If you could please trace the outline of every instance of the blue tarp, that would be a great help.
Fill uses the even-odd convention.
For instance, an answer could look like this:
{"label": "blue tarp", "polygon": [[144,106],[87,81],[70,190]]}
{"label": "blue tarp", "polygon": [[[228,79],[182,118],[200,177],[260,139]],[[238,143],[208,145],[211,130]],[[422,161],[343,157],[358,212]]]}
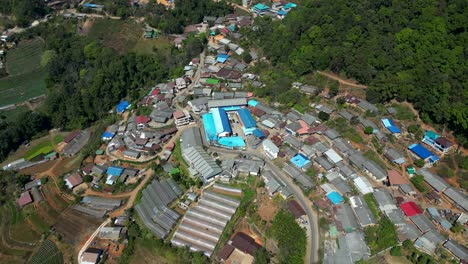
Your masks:
{"label": "blue tarp", "polygon": [[217,62],[223,63],[227,61],[229,57],[228,55],[224,54],[219,54],[217,57]]}
{"label": "blue tarp", "polygon": [[245,142],[242,137],[222,137],[224,138],[220,138],[218,141],[219,144],[229,148],[235,148],[244,147],[246,146]]}
{"label": "blue tarp", "polygon": [[384,125],[392,134],[401,133],[400,129],[395,125],[391,119],[383,119],[381,120]]}
{"label": "blue tarp", "polygon": [[334,191],[333,191],[331,192],[330,192],[326,195],[331,202],[336,205],[336,204],[340,204],[343,200],[343,198],[338,192]]}
{"label": "blue tarp", "polygon": [[413,144],[408,147],[408,149],[409,149],[415,154],[422,159],[424,159],[424,160],[434,155],[433,154],[433,153],[426,149],[426,148],[419,144]]}
{"label": "blue tarp", "polygon": [[120,167],[116,167],[112,166],[108,168],[106,174],[116,176],[120,176],[122,173],[124,169]]}
{"label": "blue tarp", "polygon": [[261,130],[257,129],[256,129],[254,130],[253,131],[253,135],[260,139],[266,138],[265,137],[265,136]]}
{"label": "blue tarp", "polygon": [[104,140],[108,140],[113,138],[114,134],[110,132],[106,131],[104,133],[103,131],[101,138]]}
{"label": "blue tarp", "polygon": [[250,112],[247,108],[242,108],[238,110],[238,113],[243,124],[245,129],[257,127],[256,126],[256,123],[252,116]]}
{"label": "blue tarp", "polygon": [[433,163],[439,160],[439,157],[435,155],[433,157],[432,155],[429,159],[430,162]]}
{"label": "blue tarp", "polygon": [[129,106],[129,102],[127,101],[123,101],[121,102],[117,105],[116,109],[118,113],[123,113]]}

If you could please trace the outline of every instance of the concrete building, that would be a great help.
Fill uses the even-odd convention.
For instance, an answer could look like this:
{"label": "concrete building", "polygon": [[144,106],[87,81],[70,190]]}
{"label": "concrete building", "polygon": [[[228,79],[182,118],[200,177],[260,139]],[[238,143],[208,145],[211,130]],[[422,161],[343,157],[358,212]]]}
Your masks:
{"label": "concrete building", "polygon": [[267,139],[263,141],[262,145],[265,153],[267,157],[268,157],[271,159],[276,159],[278,155],[279,151],[279,149],[271,140]]}

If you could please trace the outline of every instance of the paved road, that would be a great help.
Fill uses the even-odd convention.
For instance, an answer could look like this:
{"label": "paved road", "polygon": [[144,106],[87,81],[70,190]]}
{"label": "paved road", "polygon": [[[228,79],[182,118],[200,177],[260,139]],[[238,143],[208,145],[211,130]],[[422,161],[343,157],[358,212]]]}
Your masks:
{"label": "paved road", "polygon": [[319,236],[318,221],[318,217],[316,213],[312,208],[312,202],[305,197],[301,189],[281,170],[267,158],[262,155],[260,155],[252,150],[231,150],[214,147],[210,147],[208,148],[219,153],[236,153],[246,155],[250,155],[256,157],[265,161],[269,166],[288,186],[290,188],[299,204],[303,207],[307,215],[309,224],[309,230],[311,230],[311,234],[312,236],[308,238],[308,246],[306,256],[307,263],[313,264],[319,262],[318,254]]}

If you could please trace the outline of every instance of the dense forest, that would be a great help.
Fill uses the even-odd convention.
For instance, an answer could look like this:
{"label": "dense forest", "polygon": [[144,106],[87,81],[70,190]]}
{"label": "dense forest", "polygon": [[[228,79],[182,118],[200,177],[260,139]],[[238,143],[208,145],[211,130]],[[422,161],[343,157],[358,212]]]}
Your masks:
{"label": "dense forest", "polygon": [[190,0],[175,0],[175,8],[169,11],[165,9],[165,7],[154,2],[149,3],[146,8],[149,14],[147,18],[150,25],[159,29],[166,33],[182,33],[185,26],[202,22],[204,16],[213,16],[217,17],[226,15],[233,12],[232,6],[223,1],[201,0],[194,1]]}
{"label": "dense forest", "polygon": [[24,27],[28,26],[34,19],[41,18],[49,12],[44,0],[2,0],[0,6],[0,14],[2,14],[14,17],[14,23],[11,25],[6,25],[9,26],[18,25]]}
{"label": "dense forest", "polygon": [[[468,125],[468,85],[466,76],[468,75],[467,55],[468,25],[468,2],[463,0],[416,1],[386,0],[328,1],[304,0],[296,10],[292,12],[282,21],[272,21],[268,18],[257,18],[253,30],[245,32],[249,38],[250,44],[261,47],[264,53],[272,62],[280,75],[299,77],[317,70],[329,70],[353,78],[369,86],[366,99],[375,103],[383,103],[393,99],[412,102],[419,111],[424,121],[446,125],[461,137],[467,137]],[[278,85],[278,90],[271,95],[277,97],[288,92],[288,86]]]}
{"label": "dense forest", "polygon": [[51,124],[49,118],[42,113],[38,113],[29,111],[21,114],[14,122],[8,121],[1,115],[0,124],[0,161],[3,161],[8,155],[11,151],[17,148],[24,142],[39,133],[46,131],[51,128]]}

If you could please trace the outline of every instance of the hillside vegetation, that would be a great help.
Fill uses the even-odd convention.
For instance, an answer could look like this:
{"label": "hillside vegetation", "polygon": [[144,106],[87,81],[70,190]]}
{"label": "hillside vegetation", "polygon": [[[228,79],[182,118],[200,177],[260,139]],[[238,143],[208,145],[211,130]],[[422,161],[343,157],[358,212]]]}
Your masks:
{"label": "hillside vegetation", "polygon": [[[468,3],[462,0],[440,1],[399,1],[367,0],[347,1],[343,0],[331,1],[304,0],[296,10],[292,12],[282,21],[272,21],[268,18],[256,18],[254,30],[246,32],[250,43],[261,48],[266,56],[272,61],[280,75],[278,82],[282,81],[286,75],[296,78],[317,70],[330,70],[341,75],[353,78],[369,86],[366,99],[375,103],[383,103],[392,99],[405,100],[412,102],[425,122],[431,121],[440,124],[447,125],[461,137],[465,137],[468,126],[468,92],[466,75],[468,71],[466,46],[468,35]],[[270,96],[278,97],[287,92],[288,86],[276,85]]]}

